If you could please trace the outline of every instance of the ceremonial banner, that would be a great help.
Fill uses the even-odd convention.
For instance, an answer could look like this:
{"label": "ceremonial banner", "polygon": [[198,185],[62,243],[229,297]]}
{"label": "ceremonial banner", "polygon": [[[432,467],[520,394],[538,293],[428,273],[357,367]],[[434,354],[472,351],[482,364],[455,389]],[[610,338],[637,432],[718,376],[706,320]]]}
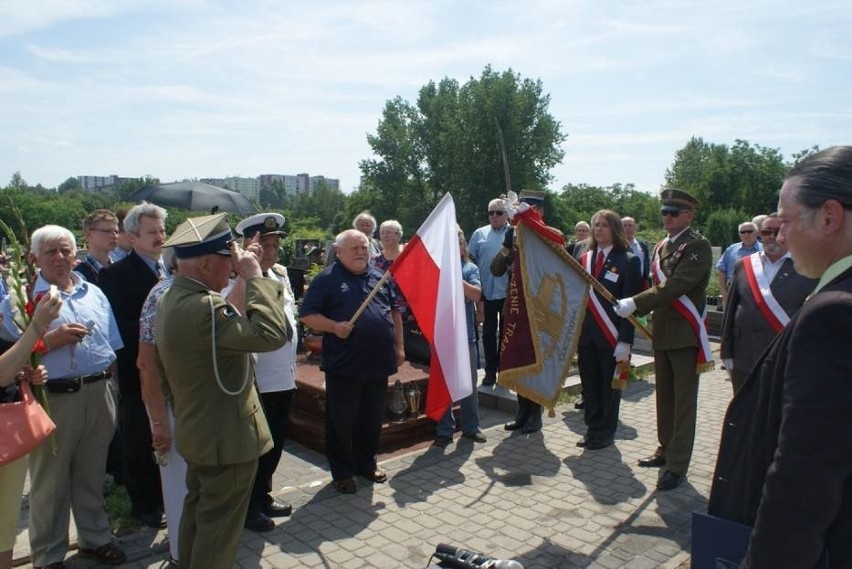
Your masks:
{"label": "ceremonial banner", "polygon": [[517,245],[508,291],[503,310],[504,330],[500,348],[500,369],[498,383],[537,403],[552,411],[560,396],[563,380],[568,375],[571,357],[575,352],[585,312],[589,284],[568,261],[569,254],[561,244],[553,243],[549,230],[538,220],[528,220],[523,216],[516,229]]}
{"label": "ceremonial banner", "polygon": [[454,202],[450,194],[446,194],[389,268],[431,349],[431,359],[425,413],[434,420],[439,420],[452,403],[472,394],[467,328],[461,271],[461,260]]}

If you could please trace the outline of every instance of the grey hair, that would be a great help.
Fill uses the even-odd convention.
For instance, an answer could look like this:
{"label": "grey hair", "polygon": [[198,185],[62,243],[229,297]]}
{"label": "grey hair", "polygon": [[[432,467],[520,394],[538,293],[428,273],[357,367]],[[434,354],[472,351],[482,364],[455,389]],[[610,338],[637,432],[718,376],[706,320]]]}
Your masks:
{"label": "grey hair", "polygon": [[47,242],[62,240],[67,241],[71,244],[72,254],[76,256],[77,250],[76,241],[72,232],[68,229],[64,227],[56,225],[45,225],[35,230],[31,236],[31,250],[35,255],[40,256],[42,245]]}
{"label": "grey hair", "polygon": [[741,223],[738,227],[738,231],[741,231],[745,229],[749,229],[758,230],[758,227],[756,223],[749,221]]}
{"label": "grey hair", "polygon": [[387,220],[382,222],[379,228],[380,232],[382,229],[389,228],[394,229],[401,238],[403,234],[403,229],[400,223],[396,220]]}
{"label": "grey hair", "polygon": [[375,218],[369,211],[365,210],[354,217],[353,222],[353,228],[358,228],[356,227],[358,219],[368,219],[371,223],[372,229],[371,233],[375,232],[377,226],[377,222]]}
{"label": "grey hair", "polygon": [[491,210],[492,207],[498,206],[504,210],[506,210],[506,201],[501,198],[495,198],[490,201],[488,205],[488,210]]}
{"label": "grey hair", "polygon": [[347,239],[356,238],[365,240],[369,247],[369,240],[366,235],[355,229],[347,229],[338,234],[335,239],[334,244],[335,247],[340,247]]}
{"label": "grey hair", "polygon": [[149,217],[165,221],[168,214],[164,208],[148,202],[144,201],[129,210],[123,221],[123,226],[125,231],[138,235],[141,217]]}

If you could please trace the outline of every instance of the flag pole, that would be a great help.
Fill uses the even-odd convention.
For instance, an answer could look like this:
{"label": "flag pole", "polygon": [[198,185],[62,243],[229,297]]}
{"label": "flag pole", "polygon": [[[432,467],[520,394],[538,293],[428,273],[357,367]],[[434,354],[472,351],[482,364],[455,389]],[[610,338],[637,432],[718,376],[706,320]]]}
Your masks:
{"label": "flag pole", "polygon": [[[546,244],[562,258],[573,269],[601,295],[606,300],[614,304],[618,301],[595,277],[588,273],[580,263],[562,247],[555,243],[547,239],[542,239]],[[651,333],[633,314],[626,318],[638,330],[646,336],[651,341],[653,341]]]}
{"label": "flag pole", "polygon": [[359,318],[369,304],[375,297],[382,285],[386,283],[391,276],[390,271],[386,271],[378,282],[349,321],[349,325],[354,325],[355,321]]}

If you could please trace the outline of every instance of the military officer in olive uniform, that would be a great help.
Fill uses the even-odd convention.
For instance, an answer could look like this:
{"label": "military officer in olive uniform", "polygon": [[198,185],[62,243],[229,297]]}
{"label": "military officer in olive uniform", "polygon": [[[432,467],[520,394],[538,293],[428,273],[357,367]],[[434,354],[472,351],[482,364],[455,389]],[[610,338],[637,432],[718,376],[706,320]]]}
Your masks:
{"label": "military officer in olive uniform", "polygon": [[[187,493],[180,529],[179,559],[182,568],[232,568],[242,531],[259,456],[272,449],[272,441],[254,384],[253,352],[277,350],[292,338],[292,328],[284,317],[282,283],[263,277],[258,259],[260,250],[256,239],[242,252],[233,244],[225,213],[186,220],[163,246],[174,247],[179,269],[170,288],[159,300],[155,328],[158,370],[166,397],[174,408],[176,448],[187,463]],[[245,296],[246,316],[242,316],[216,292],[226,287],[232,268],[232,258],[237,273],[247,282]]]}
{"label": "military officer in olive uniform", "polygon": [[639,467],[666,467],[656,487],[663,492],[680,486],[688,469],[694,442],[699,374],[712,368],[712,359],[704,319],[706,303],[706,289],[712,270],[711,243],[690,226],[698,200],[682,190],[666,189],[661,192],[663,226],[669,235],[656,246],[652,259],[651,270],[654,286],[633,297],[620,300],[614,312],[623,318],[635,312],[641,315],[653,311],[653,339],[655,366],[658,448],[650,458],[639,460]]}

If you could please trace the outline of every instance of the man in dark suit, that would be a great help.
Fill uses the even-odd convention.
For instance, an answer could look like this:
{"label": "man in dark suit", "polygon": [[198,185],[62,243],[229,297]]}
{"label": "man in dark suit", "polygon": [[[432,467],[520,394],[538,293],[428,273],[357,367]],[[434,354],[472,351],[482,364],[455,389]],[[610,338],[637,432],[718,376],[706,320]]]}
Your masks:
{"label": "man in dark suit", "polygon": [[734,392],[742,385],[757,360],[772,340],[788,322],[817,284],[817,280],[805,277],[796,272],[785,244],[779,243],[776,237],[783,221],[774,213],[764,217],[760,231],[764,249],[737,262],[729,290],[721,341],[721,357],[731,378]]}
{"label": "man in dark suit", "polygon": [[132,251],[124,258],[100,271],[100,285],[109,300],[117,321],[124,345],[117,355],[119,394],[118,412],[125,479],[131,503],[131,514],[145,525],[158,528],[165,525],[162,514],[162,495],[159,471],[153,459],[149,420],[141,395],[140,378],[136,363],[138,354],[139,320],[143,303],[151,289],[166,272],[160,256],[165,238],[165,225],[166,209],[144,202],[129,210],[124,220],[124,227],[131,239]]}
{"label": "man in dark suit", "polygon": [[733,398],[725,418],[719,454],[709,501],[709,514],[754,526],[744,567],[814,567],[822,551],[827,550],[830,567],[852,567],[852,367],[848,351],[852,343],[852,193],[852,146],[830,148],[808,156],[790,170],[781,188],[778,212],[782,223],[777,241],[787,244],[797,272],[819,280],[814,292],[766,351]]}
{"label": "man in dark suit", "polygon": [[713,366],[704,318],[706,299],[705,291],[712,267],[712,256],[709,242],[690,226],[698,200],[682,190],[666,189],[661,192],[663,224],[669,236],[658,244],[652,257],[651,271],[656,285],[633,297],[621,300],[615,310],[617,316],[626,317],[633,313],[646,314],[653,310],[653,335],[658,439],[659,445],[653,456],[639,461],[641,467],[667,467],[656,487],[663,492],[680,486],[688,469],[694,442],[699,374]]}
{"label": "man in dark suit", "polygon": [[640,259],[641,267],[641,275],[644,284],[642,288],[643,290],[651,284],[650,277],[650,263],[651,259],[648,244],[642,240],[638,240],[635,236],[637,225],[634,218],[628,216],[621,219],[629,246],[629,250]]}
{"label": "man in dark suit", "polygon": [[[584,399],[584,419],[588,432],[576,445],[589,450],[602,449],[612,444],[617,426],[622,391],[613,385],[617,364],[622,363],[629,368],[630,351],[634,338],[634,327],[630,322],[615,315],[612,305],[592,289],[589,293],[588,305],[578,344],[578,364]],[[618,214],[610,210],[600,210],[592,217],[591,249],[581,257],[580,262],[615,298],[631,296],[641,291],[641,273],[639,259],[629,251],[626,236]]]}

